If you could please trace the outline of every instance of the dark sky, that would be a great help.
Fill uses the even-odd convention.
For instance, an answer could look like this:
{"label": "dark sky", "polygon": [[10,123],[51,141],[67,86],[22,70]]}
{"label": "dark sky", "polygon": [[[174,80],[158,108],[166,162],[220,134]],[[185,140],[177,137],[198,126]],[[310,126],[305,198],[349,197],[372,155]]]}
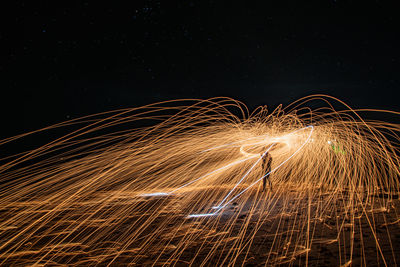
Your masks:
{"label": "dark sky", "polygon": [[[236,4],[229,1],[135,1],[120,4],[116,1],[63,1],[13,1],[14,7],[4,10],[8,19],[1,31],[0,40],[7,48],[2,48],[0,65],[2,83],[1,112],[3,122],[1,138],[77,117],[114,109],[137,106],[162,100],[180,98],[207,98],[215,96],[229,96],[242,101],[251,108],[266,104],[273,107],[280,103],[286,104],[300,97],[315,93],[331,94],[357,107],[385,108],[399,111],[399,79],[400,53],[398,9],[386,1],[256,1],[240,1]],[[272,6],[264,3],[278,2]]]}

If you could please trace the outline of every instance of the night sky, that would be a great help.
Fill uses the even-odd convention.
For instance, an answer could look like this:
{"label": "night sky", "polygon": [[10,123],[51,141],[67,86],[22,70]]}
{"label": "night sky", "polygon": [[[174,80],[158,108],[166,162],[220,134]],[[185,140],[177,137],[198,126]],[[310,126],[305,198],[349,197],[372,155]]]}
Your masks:
{"label": "night sky", "polygon": [[[164,100],[180,98],[207,98],[217,96],[228,96],[242,101],[251,108],[261,105],[275,106],[281,103],[287,104],[300,97],[315,93],[330,94],[345,101],[354,107],[382,108],[400,111],[399,100],[400,41],[398,11],[389,1],[256,1],[242,1],[235,3],[228,1],[135,1],[122,4],[114,3],[119,1],[76,1],[76,5],[68,1],[38,1],[12,1],[14,6],[4,11],[8,18],[0,33],[0,42],[4,45],[0,63],[2,93],[1,98],[2,138],[42,127],[69,119],[104,111],[137,106]],[[266,5],[265,2],[278,2],[274,5]]]}

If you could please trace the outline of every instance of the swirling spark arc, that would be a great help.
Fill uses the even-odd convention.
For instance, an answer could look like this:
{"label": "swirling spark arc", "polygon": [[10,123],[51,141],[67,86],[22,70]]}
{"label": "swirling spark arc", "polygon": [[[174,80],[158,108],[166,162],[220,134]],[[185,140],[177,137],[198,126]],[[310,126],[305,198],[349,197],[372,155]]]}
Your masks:
{"label": "swirling spark arc", "polygon": [[[354,110],[338,99],[322,95],[315,95],[298,100],[284,108],[280,106],[271,112],[264,105],[249,113],[244,103],[228,98],[217,98],[205,100],[177,100],[92,115],[54,125],[0,141],[3,147],[37,135],[63,130],[66,134],[32,150],[2,158],[0,162],[0,202],[1,206],[0,233],[0,264],[37,264],[105,265],[120,264],[155,265],[193,264],[232,265],[250,262],[269,265],[317,263],[314,254],[326,247],[336,253],[337,265],[348,265],[360,260],[365,265],[372,248],[376,256],[374,260],[387,266],[397,262],[393,237],[388,233],[398,224],[396,196],[400,193],[399,176],[399,124],[389,122],[364,119],[363,115],[372,113],[400,115],[394,111]],[[261,165],[262,155],[269,152],[273,160],[271,170],[266,174]],[[275,189],[262,191],[262,181],[268,175]],[[310,109],[315,102],[321,103],[319,108]]]}

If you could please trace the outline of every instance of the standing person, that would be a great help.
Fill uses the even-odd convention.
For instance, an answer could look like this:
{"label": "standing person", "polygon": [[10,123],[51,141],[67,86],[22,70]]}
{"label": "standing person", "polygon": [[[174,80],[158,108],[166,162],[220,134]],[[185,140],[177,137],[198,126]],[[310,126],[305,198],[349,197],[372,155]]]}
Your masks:
{"label": "standing person", "polygon": [[266,180],[268,179],[270,186],[272,192],[272,184],[270,180],[270,174],[271,170],[272,158],[268,151],[267,153],[262,154],[262,167],[264,176],[263,177],[263,191],[265,190],[266,184]]}

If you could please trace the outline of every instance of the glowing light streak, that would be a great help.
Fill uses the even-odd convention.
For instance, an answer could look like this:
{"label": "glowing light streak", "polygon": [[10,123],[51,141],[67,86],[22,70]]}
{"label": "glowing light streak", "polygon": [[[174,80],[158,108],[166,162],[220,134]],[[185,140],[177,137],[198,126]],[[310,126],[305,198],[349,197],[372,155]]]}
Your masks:
{"label": "glowing light streak", "polygon": [[249,174],[254,168],[262,159],[262,157],[273,147],[273,143],[263,154],[251,167],[246,173],[239,181],[224,198],[216,207],[220,207],[222,204],[231,194],[237,187]]}
{"label": "glowing light streak", "polygon": [[[237,198],[256,184],[262,180],[262,179],[278,169],[288,161],[296,154],[307,144],[310,139],[314,129],[315,128],[311,125],[300,129],[293,132],[288,135],[298,132],[298,131],[310,128],[311,130],[309,135],[306,140],[293,154],[280,164],[269,172],[254,182],[249,186],[236,195],[230,200],[223,205],[222,204],[231,194],[234,190],[253,169],[259,162],[262,158],[261,156],[257,161],[249,170],[240,180],[234,187],[224,198],[218,205],[213,207],[213,209],[217,209],[214,213],[200,214],[196,214],[198,215],[205,216],[209,216],[210,214],[215,215],[230,203]],[[271,149],[273,145],[272,145],[262,154],[264,155]],[[193,215],[188,215],[191,217],[196,217],[195,214],[191,214]]]}
{"label": "glowing light streak", "polygon": [[[149,196],[164,196],[169,195],[206,177],[220,171],[235,165],[257,157],[258,157],[258,154],[249,153],[243,150],[243,147],[256,145],[263,144],[267,144],[267,140],[268,136],[265,136],[263,141],[242,145],[240,147],[240,152],[248,158],[231,163],[211,172],[204,175],[177,188],[169,192],[160,192],[150,193],[139,195],[144,197]],[[240,143],[246,141],[263,137],[264,136],[256,136],[258,137],[253,137],[237,141],[232,143],[226,144],[208,149],[201,152],[211,151],[218,148],[230,146],[233,144]],[[268,143],[273,143],[280,142],[285,137],[295,133],[303,129],[300,129],[285,135],[282,137],[271,138],[271,141]],[[237,187],[244,178],[248,176],[248,175],[261,159],[261,157],[241,179],[238,184],[236,184],[232,191]],[[263,154],[267,153],[271,149],[274,144],[272,144]],[[218,207],[222,204],[220,204],[214,208]],[[229,196],[231,192],[229,192],[228,195]],[[224,198],[223,202],[227,198]],[[288,144],[287,140],[285,143]]]}
{"label": "glowing light streak", "polygon": [[[396,210],[400,204],[396,198],[400,193],[399,171],[400,124],[364,120],[358,113],[372,110],[356,111],[338,100],[345,107],[338,111],[326,100],[330,97],[319,95],[300,100],[287,107],[280,107],[268,114],[263,106],[251,114],[231,111],[242,106],[232,99],[222,98],[200,101],[173,101],[85,117],[0,141],[0,146],[47,130],[64,127],[66,135],[34,150],[1,159],[0,168],[0,197],[1,211],[4,216],[0,216],[0,266],[43,265],[144,265],[149,262],[155,265],[184,261],[206,265],[243,265],[246,255],[266,248],[266,254],[259,264],[267,266],[287,264],[287,259],[303,260],[308,254],[316,256],[315,244],[338,243],[338,265],[353,264],[352,258],[361,257],[367,262],[378,260],[385,266],[393,266],[398,260],[397,248],[391,244],[399,214]],[[270,150],[275,167],[267,174],[251,168],[266,148],[273,144]],[[256,191],[261,180],[272,173],[271,181],[277,183],[273,193],[261,194]],[[132,128],[131,121],[153,119],[155,124],[138,129]],[[327,105],[319,110],[308,106],[308,101],[321,101]],[[289,129],[302,129],[300,125],[312,125],[299,134],[286,134]],[[387,217],[386,231],[379,231],[381,216]],[[190,193],[175,197],[168,197],[175,189]],[[244,222],[239,214],[245,214],[250,218],[256,215],[257,219]],[[281,215],[296,218],[280,224]],[[332,231],[312,231],[324,226],[324,222]],[[334,159],[339,149],[345,149],[340,158]],[[141,193],[146,199],[131,199]],[[189,184],[191,189],[181,190]],[[373,247],[376,253],[368,253]],[[269,229],[271,234],[263,235]],[[83,126],[76,130],[75,125]]]}
{"label": "glowing light streak", "polygon": [[185,218],[193,218],[204,217],[217,215],[217,213],[208,213],[204,214],[195,214],[189,215]]}
{"label": "glowing light streak", "polygon": [[166,196],[171,194],[168,193],[160,192],[157,192],[153,193],[149,193],[141,194],[140,196],[146,197],[157,196]]}
{"label": "glowing light streak", "polygon": [[302,129],[311,128],[311,131],[306,141],[288,158],[268,173],[260,178],[254,182],[249,186],[245,189],[239,193],[226,203],[215,212],[217,213],[222,209],[228,205],[230,203],[241,195],[252,187],[259,182],[265,177],[275,171],[283,165],[288,161],[304,147],[308,142],[311,136],[314,129],[314,127],[312,126],[308,126]]}
{"label": "glowing light streak", "polygon": [[[258,139],[266,135],[261,135],[259,136],[252,137],[245,139],[244,139],[234,142],[226,144],[225,144],[218,146],[207,149],[200,152],[201,153],[217,149],[219,148],[231,146],[235,144],[250,140],[254,139]],[[233,146],[236,147],[240,147],[238,146]],[[260,144],[262,142],[261,140]]]}
{"label": "glowing light streak", "polygon": [[233,162],[215,170],[204,175],[181,186],[169,192],[160,192],[144,194],[138,195],[141,196],[157,196],[168,195],[172,194],[177,191],[194,183],[211,175],[218,172],[233,166],[249,160],[257,157],[258,156],[254,156],[247,158]]}

